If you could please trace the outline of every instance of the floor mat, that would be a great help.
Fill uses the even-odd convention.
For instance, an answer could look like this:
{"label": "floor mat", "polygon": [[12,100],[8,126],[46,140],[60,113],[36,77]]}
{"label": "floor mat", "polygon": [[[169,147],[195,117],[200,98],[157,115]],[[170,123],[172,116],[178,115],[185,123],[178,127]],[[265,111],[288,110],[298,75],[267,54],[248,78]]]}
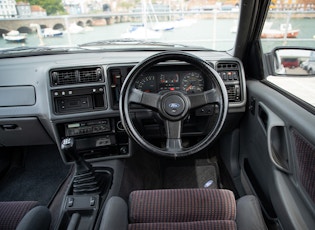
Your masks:
{"label": "floor mat", "polygon": [[218,188],[218,183],[216,171],[216,167],[213,165],[206,165],[202,166],[185,166],[169,167],[165,169],[164,180],[164,188],[168,189],[171,188],[177,188],[175,189],[182,188]]}
{"label": "floor mat", "polygon": [[0,201],[15,201],[34,200],[39,201],[40,204],[44,205],[48,205],[50,201],[54,196],[59,187],[67,177],[70,170],[70,166],[64,164],[56,147],[52,145],[50,146],[37,146],[24,148],[21,159],[13,161],[9,170],[0,183]]}

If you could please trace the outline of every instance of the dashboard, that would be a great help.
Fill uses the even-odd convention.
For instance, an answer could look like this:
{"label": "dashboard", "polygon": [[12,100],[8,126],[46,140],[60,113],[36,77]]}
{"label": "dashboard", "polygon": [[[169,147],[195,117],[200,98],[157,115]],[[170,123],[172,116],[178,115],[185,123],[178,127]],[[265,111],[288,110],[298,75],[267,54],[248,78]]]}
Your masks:
{"label": "dashboard", "polygon": [[[14,146],[56,144],[60,147],[61,140],[66,137],[74,137],[80,150],[87,159],[104,159],[130,156],[133,152],[130,148],[130,141],[121,123],[118,108],[120,93],[124,80],[133,67],[146,58],[156,53],[155,51],[138,52],[120,52],[88,53],[83,55],[78,53],[1,59],[0,65],[1,70],[0,77],[0,138],[0,146]],[[146,71],[135,80],[134,87],[145,92],[180,91],[189,94],[199,93],[212,88],[212,83],[202,72],[191,65],[175,62],[168,62],[153,67]],[[227,89],[229,101],[229,108],[226,125],[231,128],[235,122],[235,117],[240,117],[245,110],[246,96],[245,78],[242,63],[237,59],[225,53],[208,51],[197,51],[192,53],[206,60],[221,77]],[[204,122],[216,109],[210,106],[193,111],[185,121],[184,134],[188,137],[201,135],[200,129],[204,126]],[[145,135],[157,137],[163,133],[162,127],[152,123],[158,118],[143,108],[135,107],[134,114]],[[65,162],[70,160],[61,154]]]}

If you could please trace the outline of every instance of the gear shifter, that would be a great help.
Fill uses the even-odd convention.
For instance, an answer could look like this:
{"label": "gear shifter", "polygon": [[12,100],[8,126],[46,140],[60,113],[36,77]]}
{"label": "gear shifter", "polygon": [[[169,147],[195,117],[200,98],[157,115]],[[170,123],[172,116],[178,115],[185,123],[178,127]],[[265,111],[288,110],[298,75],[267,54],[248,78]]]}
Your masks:
{"label": "gear shifter", "polygon": [[76,173],[74,177],[73,184],[73,194],[75,195],[80,194],[84,194],[99,193],[99,182],[95,175],[94,169],[93,168],[91,164],[84,160],[80,153],[77,152],[75,143],[74,138],[70,137],[71,138],[66,138],[62,140],[61,146],[61,150],[65,153],[64,154],[74,161],[76,169]]}

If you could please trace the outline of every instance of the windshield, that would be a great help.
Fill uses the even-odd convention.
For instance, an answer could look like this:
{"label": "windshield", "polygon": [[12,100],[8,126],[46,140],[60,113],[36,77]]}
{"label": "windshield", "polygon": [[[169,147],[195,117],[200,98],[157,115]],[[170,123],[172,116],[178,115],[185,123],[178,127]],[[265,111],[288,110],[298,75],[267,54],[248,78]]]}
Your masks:
{"label": "windshield", "polygon": [[[25,46],[35,47],[39,46],[60,47],[66,47],[107,40],[115,40],[115,49],[125,41],[132,40],[150,41],[150,45],[166,43],[217,50],[227,50],[232,49],[235,41],[239,15],[238,1],[209,1],[208,5],[201,1],[171,0],[172,1],[136,0],[96,1],[83,0],[31,0],[27,1],[0,1],[0,31],[2,35],[0,41],[1,49]],[[111,43],[102,43],[108,47]],[[131,48],[136,44],[130,43]],[[141,46],[145,43],[136,43]]]}

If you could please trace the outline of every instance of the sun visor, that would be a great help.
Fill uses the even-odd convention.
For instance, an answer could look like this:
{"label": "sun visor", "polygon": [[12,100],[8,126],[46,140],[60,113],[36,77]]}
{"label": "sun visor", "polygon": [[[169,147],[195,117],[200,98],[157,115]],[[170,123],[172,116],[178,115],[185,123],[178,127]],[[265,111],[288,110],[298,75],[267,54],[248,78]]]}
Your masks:
{"label": "sun visor", "polygon": [[34,105],[36,101],[35,88],[32,86],[14,86],[12,87],[0,87],[0,107],[13,106],[29,106]]}

